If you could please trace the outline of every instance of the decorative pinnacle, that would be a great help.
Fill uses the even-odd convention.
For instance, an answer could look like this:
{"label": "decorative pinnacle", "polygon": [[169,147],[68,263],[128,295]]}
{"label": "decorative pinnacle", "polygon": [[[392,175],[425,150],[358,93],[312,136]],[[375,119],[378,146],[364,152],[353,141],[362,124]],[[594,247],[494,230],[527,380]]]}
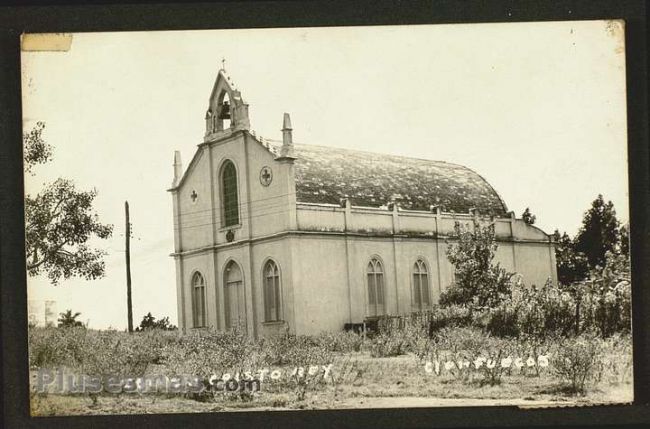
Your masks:
{"label": "decorative pinnacle", "polygon": [[291,122],[289,113],[284,113],[283,122],[283,129],[281,130],[292,130]]}

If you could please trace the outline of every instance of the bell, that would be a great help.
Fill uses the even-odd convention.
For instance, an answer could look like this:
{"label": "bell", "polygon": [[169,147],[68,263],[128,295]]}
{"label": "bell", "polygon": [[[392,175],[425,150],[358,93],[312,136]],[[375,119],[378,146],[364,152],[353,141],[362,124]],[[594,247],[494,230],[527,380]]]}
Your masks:
{"label": "bell", "polygon": [[221,109],[218,118],[223,120],[224,119],[231,119],[230,111],[230,107],[228,101],[224,101],[221,107]]}

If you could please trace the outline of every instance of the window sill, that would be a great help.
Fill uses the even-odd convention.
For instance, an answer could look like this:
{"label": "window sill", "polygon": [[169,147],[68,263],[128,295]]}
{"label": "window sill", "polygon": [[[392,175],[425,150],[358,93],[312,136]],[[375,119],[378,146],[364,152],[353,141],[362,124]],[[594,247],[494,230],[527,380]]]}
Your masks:
{"label": "window sill", "polygon": [[218,232],[225,232],[229,230],[234,230],[243,228],[241,223],[237,223],[239,224],[234,224],[229,226],[225,226],[218,229]]}
{"label": "window sill", "polygon": [[283,320],[278,320],[276,321],[266,321],[262,322],[262,325],[265,326],[276,326],[283,325],[287,322]]}

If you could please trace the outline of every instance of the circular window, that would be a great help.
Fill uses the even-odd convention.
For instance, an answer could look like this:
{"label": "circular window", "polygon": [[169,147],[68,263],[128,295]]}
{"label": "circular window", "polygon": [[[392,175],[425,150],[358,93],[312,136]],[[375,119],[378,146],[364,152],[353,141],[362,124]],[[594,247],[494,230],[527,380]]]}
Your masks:
{"label": "circular window", "polygon": [[271,184],[272,180],[272,171],[270,167],[266,166],[265,166],[261,169],[260,174],[260,183],[264,186],[268,186]]}

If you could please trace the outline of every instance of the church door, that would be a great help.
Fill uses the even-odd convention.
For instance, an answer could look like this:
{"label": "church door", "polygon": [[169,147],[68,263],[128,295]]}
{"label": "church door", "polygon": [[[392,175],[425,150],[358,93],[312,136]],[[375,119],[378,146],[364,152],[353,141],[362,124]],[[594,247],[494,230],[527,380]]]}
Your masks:
{"label": "church door", "polygon": [[246,328],[246,322],[244,292],[243,277],[239,265],[232,260],[225,269],[224,277],[225,317],[226,328],[231,329],[237,327],[244,329]]}

